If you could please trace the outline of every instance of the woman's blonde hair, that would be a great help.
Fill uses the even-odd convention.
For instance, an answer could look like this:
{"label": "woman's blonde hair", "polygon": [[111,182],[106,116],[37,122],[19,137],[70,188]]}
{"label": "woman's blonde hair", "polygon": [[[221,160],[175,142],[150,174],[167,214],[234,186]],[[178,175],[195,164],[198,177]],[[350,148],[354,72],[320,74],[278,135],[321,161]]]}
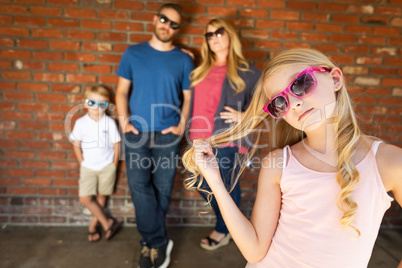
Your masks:
{"label": "woman's blonde hair", "polygon": [[[235,90],[238,93],[242,92],[245,88],[245,83],[242,78],[238,74],[238,70],[243,71],[249,70],[249,64],[245,59],[242,53],[242,49],[240,41],[238,36],[234,28],[227,21],[217,18],[210,21],[207,25],[206,30],[209,24],[210,25],[218,29],[222,27],[225,29],[225,34],[228,34],[230,39],[229,52],[227,62],[227,74],[228,80],[230,84]],[[202,81],[207,75],[211,69],[215,60],[215,54],[211,50],[208,44],[208,41],[204,38],[201,48],[202,61],[200,65],[196,69],[191,72],[190,77],[191,83],[190,87],[193,87]]]}
{"label": "woman's blonde hair", "polygon": [[[226,131],[217,135],[207,139],[213,147],[219,146],[247,136],[253,133],[256,134],[256,138],[246,162],[254,155],[257,146],[260,142],[261,131],[268,126],[270,132],[269,143],[270,151],[287,146],[293,145],[300,141],[305,137],[305,133],[292,127],[284,119],[274,119],[263,111],[263,107],[269,100],[265,93],[263,85],[265,80],[271,75],[279,70],[289,66],[300,65],[323,67],[329,69],[336,67],[334,63],[324,55],[316,50],[308,49],[293,49],[282,52],[271,60],[267,65],[256,87],[256,90],[250,105],[241,121]],[[336,94],[336,101],[337,105],[334,117],[334,124],[337,134],[336,144],[338,151],[337,173],[336,179],[341,189],[337,197],[336,204],[343,211],[343,215],[340,221],[341,225],[354,229],[360,236],[360,231],[351,225],[354,220],[358,206],[356,202],[352,199],[351,194],[358,184],[359,180],[359,173],[351,160],[353,149],[361,137],[361,133],[353,110],[351,101],[346,88],[345,83],[343,83],[341,88]],[[184,165],[195,177],[188,178],[185,182],[186,188],[196,188],[201,185],[203,178],[197,183],[196,176],[200,175],[193,159],[194,149],[192,146],[184,155],[183,160]],[[239,174],[235,181],[235,184],[243,171],[244,171],[245,165],[243,165]]]}
{"label": "woman's blonde hair", "polygon": [[95,86],[93,86],[86,90],[84,96],[85,94],[85,98],[88,98],[88,95],[91,93],[95,93],[107,98],[107,101],[110,101],[110,94],[108,90],[104,87],[99,85]]}

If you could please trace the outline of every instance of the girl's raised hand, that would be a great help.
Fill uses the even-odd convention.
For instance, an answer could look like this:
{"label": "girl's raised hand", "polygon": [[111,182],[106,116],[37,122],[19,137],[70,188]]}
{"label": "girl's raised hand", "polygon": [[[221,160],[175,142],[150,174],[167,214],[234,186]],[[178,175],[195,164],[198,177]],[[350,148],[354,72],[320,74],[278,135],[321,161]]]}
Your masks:
{"label": "girl's raised hand", "polygon": [[201,140],[194,140],[194,150],[193,159],[199,170],[208,182],[210,184],[215,181],[222,182],[222,180],[220,177],[219,167],[218,163],[211,146],[209,142]]}

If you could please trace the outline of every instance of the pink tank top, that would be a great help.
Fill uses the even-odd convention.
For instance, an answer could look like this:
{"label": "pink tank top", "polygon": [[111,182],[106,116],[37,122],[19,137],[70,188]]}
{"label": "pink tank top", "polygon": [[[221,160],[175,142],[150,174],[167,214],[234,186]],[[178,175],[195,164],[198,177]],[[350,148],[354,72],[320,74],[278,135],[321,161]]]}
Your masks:
{"label": "pink tank top", "polygon": [[286,163],[287,153],[289,151],[289,164],[284,168],[280,184],[282,195],[282,204],[277,228],[267,255],[258,263],[254,264],[248,263],[246,268],[259,268],[263,267],[282,268],[322,267],[331,268],[366,268],[368,264],[384,213],[390,206],[392,199],[386,192],[379,173],[375,157],[380,141],[376,141],[367,155],[356,167],[360,175],[360,181],[352,196],[359,206],[355,217],[355,221],[352,225],[360,230],[361,236],[356,239],[358,233],[351,229],[347,229],[340,225],[339,221],[343,214],[336,204],[336,198],[341,188],[336,181],[336,173],[327,173],[314,171],[303,166],[292,154],[288,145],[284,150],[284,163]]}

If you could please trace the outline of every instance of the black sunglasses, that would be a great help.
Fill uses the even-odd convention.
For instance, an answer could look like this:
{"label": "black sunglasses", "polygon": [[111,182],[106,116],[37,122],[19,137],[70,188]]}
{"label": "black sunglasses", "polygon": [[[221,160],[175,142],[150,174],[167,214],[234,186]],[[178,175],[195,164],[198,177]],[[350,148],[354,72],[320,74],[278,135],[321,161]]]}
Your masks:
{"label": "black sunglasses", "polygon": [[222,37],[225,31],[224,27],[222,27],[218,29],[214,32],[207,32],[205,35],[205,36],[208,41],[213,39],[214,35],[215,36],[219,38]]}
{"label": "black sunglasses", "polygon": [[166,24],[170,22],[170,28],[174,30],[176,30],[180,28],[180,24],[169,19],[164,15],[162,14],[158,14],[159,20],[161,23]]}

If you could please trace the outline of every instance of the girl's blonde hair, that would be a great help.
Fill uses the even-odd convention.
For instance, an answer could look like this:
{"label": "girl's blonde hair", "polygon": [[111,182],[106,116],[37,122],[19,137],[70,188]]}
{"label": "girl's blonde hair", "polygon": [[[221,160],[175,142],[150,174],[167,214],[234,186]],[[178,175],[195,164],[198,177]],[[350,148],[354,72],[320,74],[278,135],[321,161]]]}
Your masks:
{"label": "girl's blonde hair", "polygon": [[[243,71],[249,71],[249,64],[245,59],[242,53],[242,49],[240,41],[236,32],[232,25],[230,25],[227,21],[217,18],[210,21],[207,25],[206,30],[209,24],[210,25],[218,29],[222,27],[225,29],[225,34],[228,34],[230,39],[229,52],[227,62],[227,74],[228,80],[230,84],[235,90],[238,93],[242,92],[245,88],[245,83],[238,74],[238,70]],[[215,54],[211,50],[205,37],[201,47],[202,62],[196,69],[191,72],[190,77],[191,83],[190,87],[193,87],[202,81],[207,75],[211,69],[215,60]]]}
{"label": "girl's blonde hair", "polygon": [[[295,145],[305,137],[305,133],[292,127],[284,119],[274,119],[263,111],[263,107],[269,100],[265,93],[263,85],[264,81],[271,75],[279,70],[289,66],[300,65],[323,67],[329,69],[336,67],[334,63],[321,53],[315,50],[309,49],[292,49],[281,53],[272,59],[267,65],[256,87],[255,93],[250,105],[241,121],[231,128],[220,134],[207,139],[211,144],[214,147],[229,143],[253,133],[256,135],[254,145],[246,161],[250,160],[254,154],[259,143],[262,130],[268,126],[270,132],[269,145],[270,151],[287,146]],[[358,206],[356,202],[352,199],[351,194],[358,184],[359,180],[359,173],[351,160],[353,149],[361,137],[361,133],[353,110],[351,101],[346,88],[345,83],[343,83],[341,89],[336,92],[336,100],[337,108],[334,115],[334,122],[333,126],[336,128],[337,136],[336,145],[338,149],[338,153],[337,172],[336,179],[341,189],[337,197],[336,204],[343,211],[343,215],[340,221],[341,225],[354,229],[360,236],[360,231],[351,225],[354,220]],[[196,177],[200,174],[193,159],[194,149],[192,146],[184,155],[183,160],[184,166],[196,176],[186,179],[185,184],[186,188],[199,188],[202,182],[203,178],[197,183]],[[235,181],[236,184],[238,179],[246,167],[243,165],[239,174]]]}
{"label": "girl's blonde hair", "polygon": [[110,101],[110,94],[108,90],[105,87],[97,85],[98,86],[93,86],[86,90],[85,93],[85,98],[88,98],[88,95],[91,93],[95,93],[107,98],[107,101]]}

